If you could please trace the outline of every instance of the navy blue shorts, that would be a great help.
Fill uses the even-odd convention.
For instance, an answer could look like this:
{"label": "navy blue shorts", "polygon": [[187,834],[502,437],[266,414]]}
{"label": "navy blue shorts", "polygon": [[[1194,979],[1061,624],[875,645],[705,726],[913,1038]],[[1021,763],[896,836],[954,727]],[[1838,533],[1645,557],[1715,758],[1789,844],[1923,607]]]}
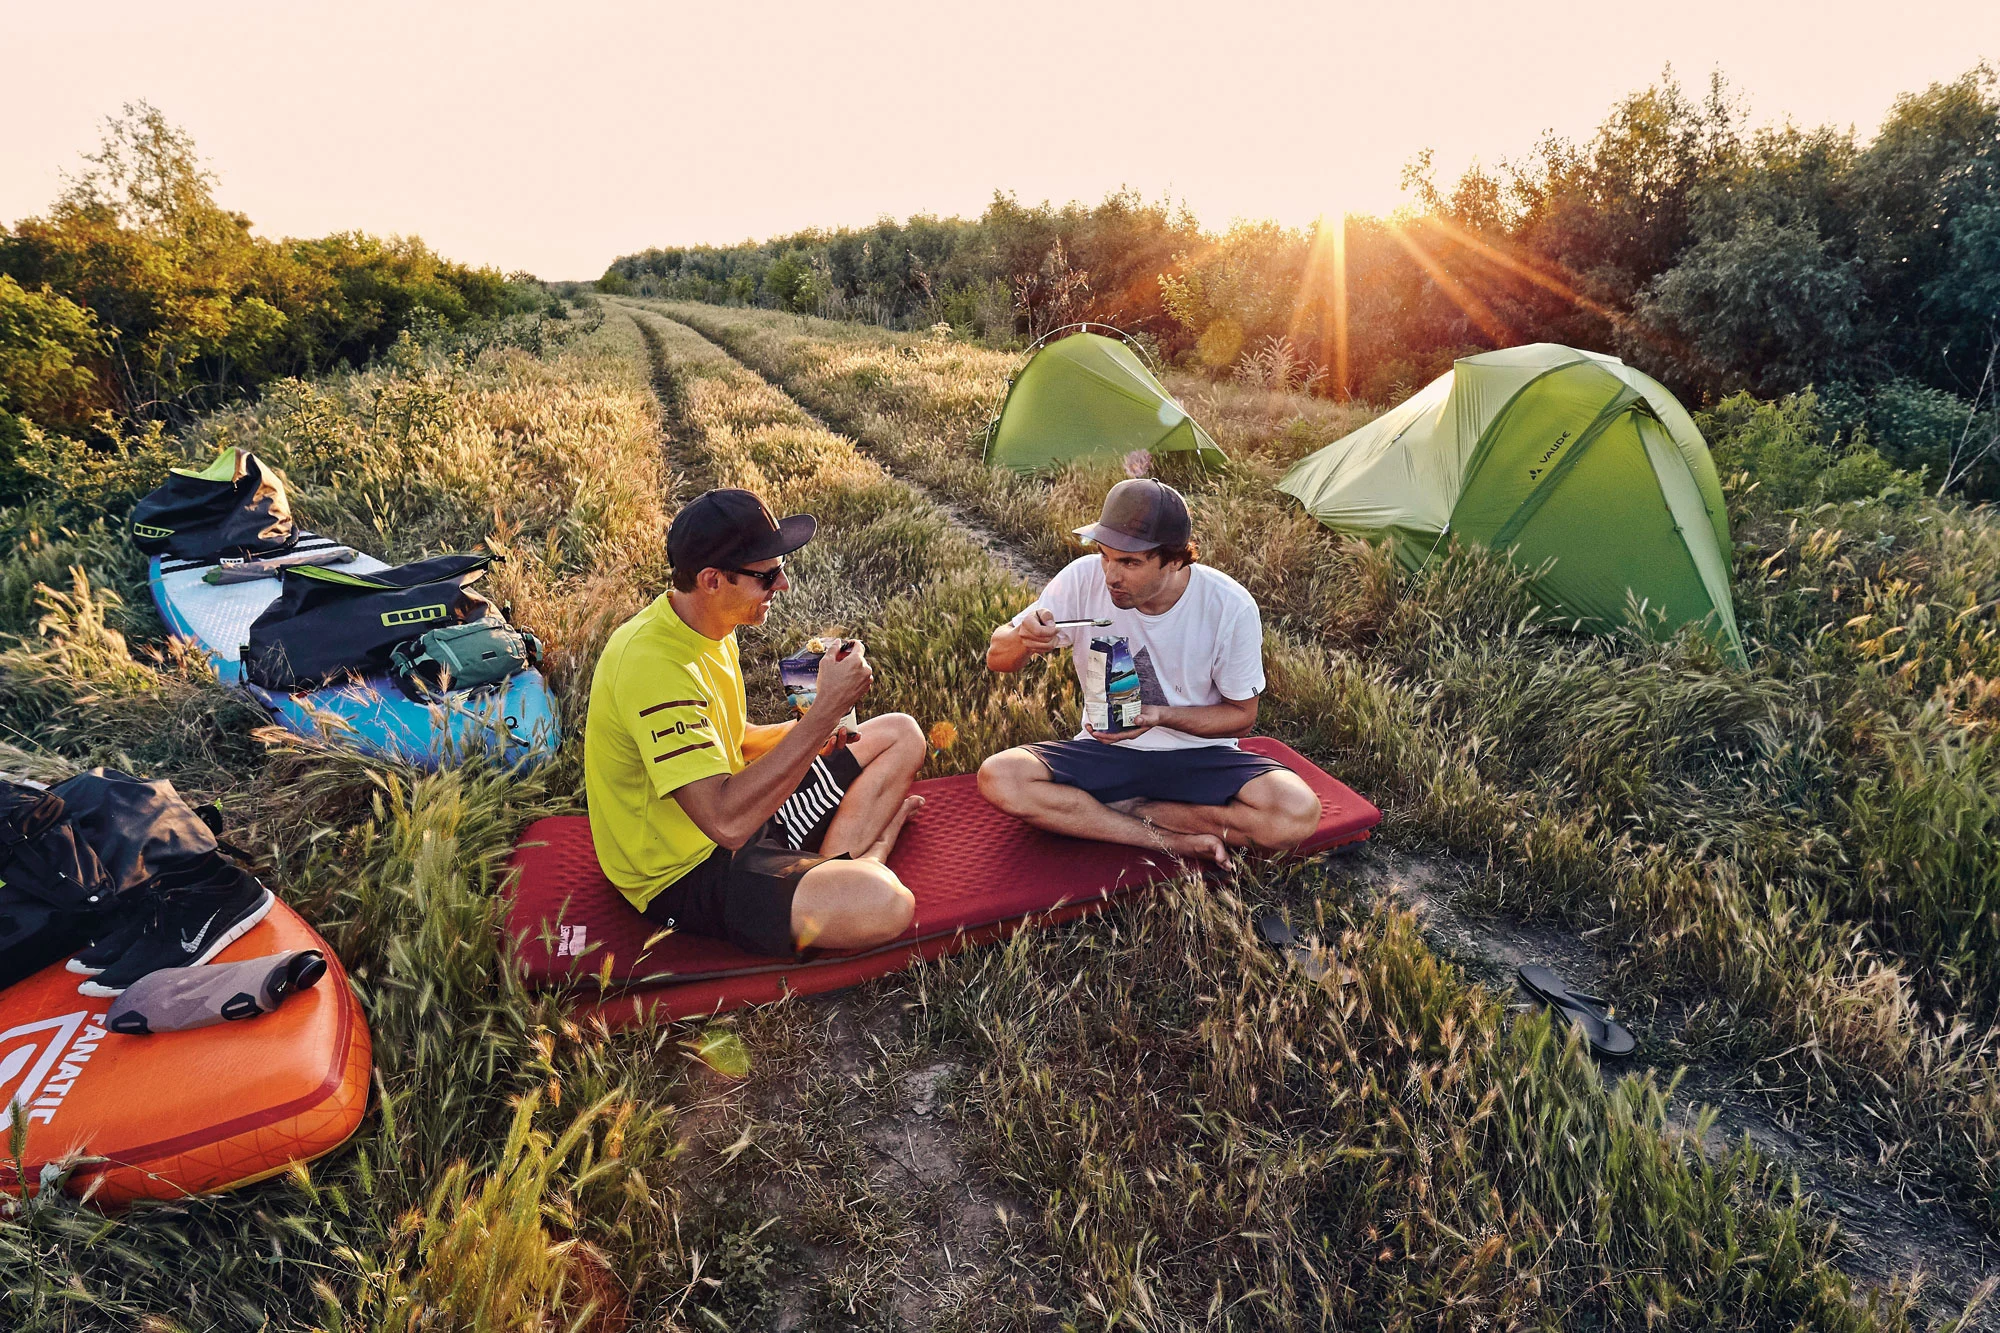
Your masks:
{"label": "navy blue shorts", "polygon": [[1287,771],[1278,761],[1227,746],[1207,746],[1170,750],[1136,750],[1110,743],[1084,739],[1037,743],[1026,748],[1048,768],[1055,782],[1080,789],[1106,805],[1135,798],[1201,805],[1223,805],[1232,800],[1246,783],[1269,771]]}

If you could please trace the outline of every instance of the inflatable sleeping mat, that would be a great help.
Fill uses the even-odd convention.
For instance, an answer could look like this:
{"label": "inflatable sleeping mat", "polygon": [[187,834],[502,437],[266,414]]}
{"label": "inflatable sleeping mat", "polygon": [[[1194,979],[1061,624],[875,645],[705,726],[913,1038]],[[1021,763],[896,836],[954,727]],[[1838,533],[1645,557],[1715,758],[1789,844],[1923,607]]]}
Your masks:
{"label": "inflatable sleeping mat", "polygon": [[[187,1031],[131,1036],[105,1032],[104,1023],[111,1001],[78,994],[79,977],[56,964],[0,992],[0,1107],[21,1106],[26,1116],[26,1184],[38,1190],[44,1165],[75,1155],[86,1155],[67,1183],[76,1194],[95,1186],[94,1200],[117,1205],[140,1199],[175,1199],[248,1185],[330,1152],[355,1132],[365,1112],[371,1075],[371,1036],[333,950],[281,901],[249,932],[217,956],[220,963],[296,949],[317,948],[327,956],[328,972],[315,987],[296,993],[269,1015]],[[0,1189],[18,1189],[15,1163],[0,1163]]]}
{"label": "inflatable sleeping mat", "polygon": [[[437,706],[412,701],[386,675],[294,695],[269,691],[244,680],[240,654],[253,622],[280,593],[279,578],[212,586],[203,578],[216,564],[156,556],[149,561],[149,582],[154,601],[170,632],[199,646],[211,657],[222,683],[237,685],[255,698],[281,726],[303,736],[331,738],[366,752],[434,769],[457,754],[501,744],[507,763],[537,763],[555,753],[561,732],[543,676],[533,668],[510,677],[505,689],[454,694]],[[363,553],[336,569],[367,574],[389,567]],[[296,549],[303,552],[338,545],[329,539],[301,531]]]}
{"label": "inflatable sleeping mat", "polygon": [[[600,872],[585,817],[549,817],[527,827],[511,862],[516,871],[508,927],[528,984],[552,988],[574,980],[606,989],[578,1004],[578,1016],[600,1015],[616,1028],[648,1017],[682,1018],[847,987],[959,949],[1004,937],[1032,919],[1053,923],[1078,916],[1172,876],[1173,861],[1135,848],[1068,838],[1032,829],[985,802],[971,774],[917,783],[927,804],[903,831],[889,864],[917,898],[916,918],[906,936],[868,951],[819,953],[800,962],[753,955],[724,942],[691,935],[665,934],[633,909]],[[1323,804],[1319,829],[1298,852],[1307,855],[1366,838],[1381,818],[1376,807],[1282,743],[1261,737],[1244,740],[1244,748],[1282,761],[1311,785]]]}

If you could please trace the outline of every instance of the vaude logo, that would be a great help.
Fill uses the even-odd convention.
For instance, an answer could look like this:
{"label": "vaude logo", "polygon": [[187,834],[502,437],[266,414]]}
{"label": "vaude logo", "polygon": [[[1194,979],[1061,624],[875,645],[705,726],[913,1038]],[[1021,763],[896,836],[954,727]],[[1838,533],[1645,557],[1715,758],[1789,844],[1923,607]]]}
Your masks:
{"label": "vaude logo", "polygon": [[141,537],[154,538],[166,538],[172,536],[174,530],[135,522],[133,526],[135,533]]}
{"label": "vaude logo", "polygon": [[1564,431],[1544,453],[1538,461],[1537,465],[1529,470],[1527,475],[1530,480],[1536,479],[1546,469],[1549,462],[1564,446],[1570,438],[1570,431]]}
{"label": "vaude logo", "polygon": [[0,1033],[0,1105],[11,1119],[13,1105],[21,1106],[30,1122],[51,1123],[106,1032],[103,1026],[105,1016],[80,1011],[16,1026]]}
{"label": "vaude logo", "polygon": [[429,605],[382,613],[379,618],[384,626],[394,627],[445,619],[448,608],[443,604]]}

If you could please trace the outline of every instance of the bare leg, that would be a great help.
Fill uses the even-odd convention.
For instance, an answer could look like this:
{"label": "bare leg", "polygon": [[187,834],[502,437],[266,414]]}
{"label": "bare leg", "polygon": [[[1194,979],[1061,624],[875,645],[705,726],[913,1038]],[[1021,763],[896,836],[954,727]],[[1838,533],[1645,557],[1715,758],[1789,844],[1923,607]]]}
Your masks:
{"label": "bare leg", "polygon": [[1253,846],[1267,850],[1288,850],[1308,838],[1317,826],[1321,811],[1319,800],[1299,776],[1288,771],[1265,772],[1244,785],[1230,802],[1221,806],[1144,800],[1133,803],[1131,812],[1164,828],[1183,833],[1207,833],[1221,838],[1228,846]]}
{"label": "bare leg", "polygon": [[848,747],[863,768],[842,799],[822,841],[821,852],[828,856],[863,856],[882,836],[893,820],[906,819],[909,812],[901,808],[916,773],[924,762],[928,744],[918,723],[907,714],[887,714],[862,722],[858,736]]}
{"label": "bare leg", "polygon": [[915,899],[890,869],[871,857],[855,860],[828,860],[813,867],[801,879],[792,901],[791,930],[796,946],[841,949],[865,948],[890,941],[905,932],[914,916]]}
{"label": "bare leg", "polygon": [[1170,831],[1151,826],[1137,817],[1108,808],[1086,792],[1054,782],[1046,766],[1027,749],[1014,749],[989,757],[978,772],[979,787],[986,799],[997,807],[1038,828],[1075,837],[1165,851],[1176,856],[1228,866],[1229,859],[1221,838],[1211,833]]}
{"label": "bare leg", "polygon": [[901,805],[879,837],[857,860],[867,860],[885,864],[894,847],[907,819],[926,804],[924,797],[912,795],[905,797]]}

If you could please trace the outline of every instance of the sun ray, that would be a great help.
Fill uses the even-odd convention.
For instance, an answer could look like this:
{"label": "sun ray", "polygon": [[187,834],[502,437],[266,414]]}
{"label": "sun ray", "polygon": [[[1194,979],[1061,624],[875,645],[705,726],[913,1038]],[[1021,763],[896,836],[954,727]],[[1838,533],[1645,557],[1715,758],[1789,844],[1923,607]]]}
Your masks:
{"label": "sun ray", "polygon": [[1396,243],[1403,247],[1439,288],[1486,336],[1502,346],[1514,345],[1519,338],[1488,305],[1456,278],[1407,231],[1402,221],[1391,218],[1384,229]]}
{"label": "sun ray", "polygon": [[1346,237],[1347,215],[1343,213],[1333,233],[1333,312],[1336,397],[1346,398],[1350,391],[1349,368],[1349,347]]}
{"label": "sun ray", "polygon": [[1554,274],[1511,253],[1444,218],[1428,214],[1419,224],[1433,230],[1474,256],[1521,278],[1582,309],[1601,317],[1619,334],[1684,364],[1699,365],[1717,374],[1721,370],[1712,360],[1685,342],[1633,318],[1630,314],[1591,299]]}
{"label": "sun ray", "polygon": [[1346,245],[1347,216],[1343,214],[1331,225],[1324,215],[1316,222],[1304,272],[1293,305],[1288,331],[1293,343],[1301,343],[1308,334],[1313,338],[1318,355],[1323,356],[1331,344],[1333,385],[1337,398],[1348,394],[1348,319]]}
{"label": "sun ray", "polygon": [[1432,215],[1423,218],[1420,225],[1437,231],[1481,258],[1575,305],[1617,324],[1626,319],[1621,313],[1599,303],[1579,292],[1559,278],[1521,260],[1445,218]]}

